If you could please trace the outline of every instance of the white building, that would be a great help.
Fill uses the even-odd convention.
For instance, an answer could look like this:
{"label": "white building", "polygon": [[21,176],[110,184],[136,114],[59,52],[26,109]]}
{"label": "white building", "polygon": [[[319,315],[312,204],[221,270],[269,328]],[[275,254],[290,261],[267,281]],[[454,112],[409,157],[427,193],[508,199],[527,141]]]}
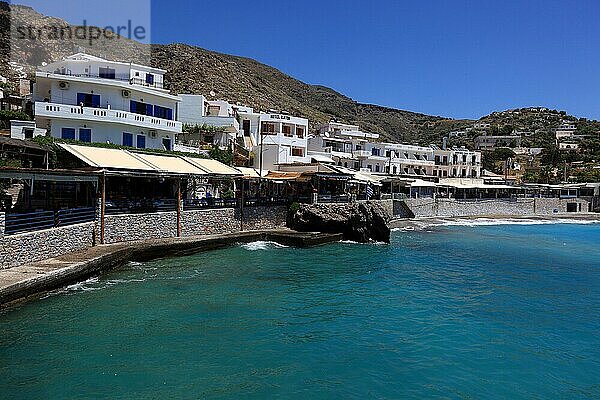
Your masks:
{"label": "white building", "polygon": [[10,120],[10,137],[14,139],[19,139],[23,140],[27,139],[31,139],[38,136],[43,136],[46,134],[46,130],[41,128],[36,127],[35,121]]}
{"label": "white building", "polygon": [[217,129],[207,129],[200,140],[208,144],[214,144],[223,147],[228,146],[237,136],[240,131],[240,125],[238,121],[237,108],[226,101],[220,100],[209,100],[205,97],[201,95],[182,94],[179,110],[179,119],[183,124],[208,127]]}
{"label": "white building", "polygon": [[442,149],[432,146],[433,150],[434,164],[433,175],[439,178],[479,178],[481,174],[481,153],[463,148]]}
{"label": "white building", "polygon": [[557,128],[555,130],[555,136],[557,140],[559,140],[563,138],[570,138],[574,136],[575,136],[576,131],[576,127],[574,123],[566,121],[562,121],[561,125]]}
{"label": "white building", "polygon": [[474,139],[475,148],[478,150],[492,150],[496,148],[503,147],[521,147],[522,141],[522,136],[513,134],[511,135],[485,135],[479,136]]}
{"label": "white building", "polygon": [[51,136],[58,138],[77,140],[84,142],[104,142],[133,147],[173,150],[176,135],[182,131],[182,124],[177,119],[178,105],[180,98],[171,94],[163,88],[164,70],[129,63],[109,61],[89,55],[78,53],[63,60],[41,67],[36,73],[36,81],[33,98],[36,125],[46,129]]}
{"label": "white building", "polygon": [[310,162],[307,151],[308,119],[277,112],[267,113],[256,113],[251,107],[235,106],[239,120],[245,148],[252,152],[254,156],[254,167],[265,169],[276,169],[275,166],[280,164],[303,163]]}

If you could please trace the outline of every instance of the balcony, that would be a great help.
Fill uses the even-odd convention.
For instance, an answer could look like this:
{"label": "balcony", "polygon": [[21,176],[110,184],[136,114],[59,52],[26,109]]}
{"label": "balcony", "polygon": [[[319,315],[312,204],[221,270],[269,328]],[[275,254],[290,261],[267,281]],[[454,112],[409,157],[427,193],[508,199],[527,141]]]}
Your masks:
{"label": "balcony", "polygon": [[35,102],[35,116],[37,117],[66,119],[107,123],[125,124],[141,128],[165,131],[175,133],[181,133],[182,129],[182,123],[178,121],[174,121],[155,117],[142,115],[125,111],[99,108],[84,107],[54,103]]}
{"label": "balcony", "polygon": [[352,153],[353,157],[354,157],[358,159],[365,159],[369,158],[372,154],[371,151],[363,150],[354,150]]}
{"label": "balcony", "polygon": [[75,74],[64,71],[56,70],[58,71],[38,71],[39,74],[47,75],[50,74],[68,77],[76,78],[80,78],[93,79],[105,81],[115,81],[124,83],[156,89],[164,90],[163,82],[155,81],[151,83],[147,82],[143,79],[136,77],[130,77],[129,74],[116,74],[114,78],[111,78],[94,74]]}

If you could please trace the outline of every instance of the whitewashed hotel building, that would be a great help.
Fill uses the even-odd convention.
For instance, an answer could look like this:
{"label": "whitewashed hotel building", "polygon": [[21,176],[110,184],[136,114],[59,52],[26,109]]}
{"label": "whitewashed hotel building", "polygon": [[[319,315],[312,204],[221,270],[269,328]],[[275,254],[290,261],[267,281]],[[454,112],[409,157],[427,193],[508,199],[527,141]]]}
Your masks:
{"label": "whitewashed hotel building", "polygon": [[203,126],[220,128],[220,131],[208,132],[202,135],[202,140],[209,144],[213,144],[221,147],[225,147],[231,144],[231,141],[236,139],[240,131],[240,125],[238,121],[237,109],[227,101],[221,100],[208,100],[204,95],[180,94],[181,101],[179,109],[179,120],[184,124],[195,126]]}
{"label": "whitewashed hotel building", "polygon": [[280,112],[258,113],[249,107],[236,106],[238,116],[245,147],[253,153],[254,167],[265,169],[277,169],[276,166],[282,164],[307,163],[311,160],[307,155],[307,139],[309,124],[308,119],[294,116]]}
{"label": "whitewashed hotel building", "polygon": [[177,134],[181,133],[182,125],[177,119],[179,97],[171,94],[163,86],[165,70],[129,63],[109,61],[82,53],[78,53],[63,60],[40,67],[36,73],[33,99],[36,125],[47,130],[52,137],[90,142],[104,142],[133,147],[172,150]]}

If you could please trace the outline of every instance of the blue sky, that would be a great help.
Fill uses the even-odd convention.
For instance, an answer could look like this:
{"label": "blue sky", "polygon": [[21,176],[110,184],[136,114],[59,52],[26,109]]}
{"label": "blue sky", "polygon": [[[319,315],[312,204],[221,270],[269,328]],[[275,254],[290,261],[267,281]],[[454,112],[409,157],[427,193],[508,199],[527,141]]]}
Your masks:
{"label": "blue sky", "polygon": [[[359,101],[455,118],[477,118],[493,111],[516,107],[542,105],[567,111],[574,115],[600,119],[600,37],[597,26],[600,15],[600,1],[514,1],[377,1],[301,0],[293,1],[230,1],[152,0],[152,41],[160,43],[182,42],[225,53],[250,57],[275,67],[305,82],[328,86]],[[106,7],[93,11],[96,18],[114,19],[114,7]],[[51,7],[46,0],[23,0],[23,3],[38,3],[47,10]]]}

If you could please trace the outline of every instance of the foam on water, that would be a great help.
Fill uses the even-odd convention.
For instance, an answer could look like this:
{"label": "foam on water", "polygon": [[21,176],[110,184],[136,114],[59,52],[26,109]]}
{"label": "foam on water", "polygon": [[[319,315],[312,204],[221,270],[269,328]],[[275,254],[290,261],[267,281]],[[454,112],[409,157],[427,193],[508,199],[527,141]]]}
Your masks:
{"label": "foam on water", "polygon": [[246,243],[241,245],[241,247],[245,249],[250,251],[265,250],[281,248],[286,248],[289,246],[284,245],[271,241],[253,241],[255,242]]}

